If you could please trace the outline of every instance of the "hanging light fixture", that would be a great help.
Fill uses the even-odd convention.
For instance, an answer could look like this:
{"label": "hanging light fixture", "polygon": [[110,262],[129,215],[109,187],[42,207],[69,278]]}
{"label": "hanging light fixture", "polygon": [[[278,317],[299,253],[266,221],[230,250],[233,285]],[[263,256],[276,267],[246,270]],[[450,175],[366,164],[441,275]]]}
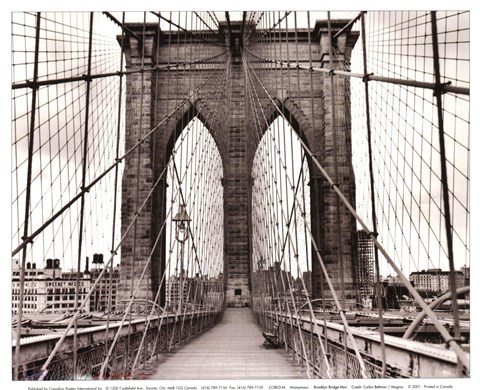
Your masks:
{"label": "hanging light fixture", "polygon": [[179,290],[179,302],[178,311],[180,315],[183,309],[184,293],[184,242],[188,239],[189,233],[188,228],[188,224],[191,220],[188,215],[185,204],[180,204],[179,209],[177,213],[172,219],[176,226],[176,240],[181,244],[180,251],[180,267]]}
{"label": "hanging light fixture", "polygon": [[180,204],[179,209],[176,215],[172,219],[176,226],[176,237],[177,241],[181,242],[185,242],[188,238],[188,230],[187,228],[188,224],[191,220],[186,210],[186,204]]}

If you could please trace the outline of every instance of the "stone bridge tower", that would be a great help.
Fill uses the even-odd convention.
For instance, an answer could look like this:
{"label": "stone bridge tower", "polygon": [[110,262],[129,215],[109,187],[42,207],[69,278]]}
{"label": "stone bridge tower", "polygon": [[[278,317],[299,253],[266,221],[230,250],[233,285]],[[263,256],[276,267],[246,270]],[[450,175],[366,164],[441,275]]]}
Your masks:
{"label": "stone bridge tower", "polygon": [[[228,28],[230,47],[212,35],[211,39],[201,41],[188,39],[183,31],[160,32],[157,24],[129,24],[128,29],[143,39],[131,35],[119,40],[125,55],[127,71],[157,67],[154,71],[129,73],[126,82],[127,93],[125,145],[126,151],[152,129],[159,128],[125,162],[122,192],[122,235],[126,230],[139,204],[135,199],[137,187],[140,199],[144,199],[160,176],[177,139],[183,129],[195,115],[207,126],[218,147],[223,161],[224,177],[221,184],[224,189],[224,273],[227,305],[233,303],[236,293],[250,299],[251,240],[250,233],[252,186],[251,171],[257,144],[252,121],[246,116],[245,73],[241,50],[247,49],[255,53],[272,53],[265,42],[243,48],[241,23],[232,22]],[[272,74],[265,85],[290,123],[333,178],[336,160],[337,184],[355,206],[355,183],[351,157],[351,128],[348,78],[335,77],[333,90],[328,72],[302,72],[300,79],[292,75],[290,88],[279,89],[273,82],[276,70],[271,70]],[[311,214],[312,229],[318,248],[336,289],[349,303],[357,299],[356,265],[355,221],[343,205],[337,215],[336,195],[310,159]],[[138,279],[164,220],[166,207],[166,183],[161,179],[160,184],[138,217],[135,232],[137,239],[133,240],[133,228],[122,246],[121,275],[118,296],[122,299],[130,298],[132,279]],[[317,21],[315,30],[299,30],[296,37],[300,63],[308,64],[310,37],[314,66],[330,69],[327,21]],[[170,62],[189,62],[192,53],[207,53],[208,58],[218,55],[217,65],[224,63],[221,57],[227,55],[226,49],[230,55],[228,79],[204,93],[192,93],[197,85],[215,70],[206,67],[188,68],[169,68],[164,65]],[[152,298],[158,287],[165,265],[165,237],[155,252],[149,271],[151,277],[144,281],[137,296]],[[358,36],[356,32],[344,31],[334,41],[336,56],[332,66],[348,70],[350,54]],[[318,261],[313,250],[312,283],[313,297],[320,297],[323,279]],[[279,115],[272,102],[265,100],[263,104],[270,124]],[[337,19],[331,23],[334,33],[344,27],[347,21]],[[222,88],[230,92],[230,101],[228,105],[218,97]],[[331,98],[335,99],[335,125],[332,120]],[[252,67],[260,66],[261,61],[250,56]],[[293,39],[293,33],[282,34],[283,39]],[[227,24],[220,24],[220,30],[227,30]],[[167,116],[178,105],[178,109],[173,115]],[[296,71],[283,68],[283,73]],[[197,77],[195,72],[202,72],[202,77]],[[286,55],[283,51],[276,56]]]}

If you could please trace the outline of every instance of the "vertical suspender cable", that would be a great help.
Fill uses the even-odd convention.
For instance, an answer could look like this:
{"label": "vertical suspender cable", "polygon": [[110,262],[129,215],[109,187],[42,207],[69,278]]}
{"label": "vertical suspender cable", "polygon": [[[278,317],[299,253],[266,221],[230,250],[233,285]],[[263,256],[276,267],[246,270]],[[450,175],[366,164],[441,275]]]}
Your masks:
{"label": "vertical suspender cable", "polygon": [[[146,332],[148,332],[149,324],[155,308],[155,303],[161,307],[162,300],[161,295],[163,276],[159,274],[155,274],[155,280],[159,280],[150,315],[146,319],[145,333],[143,337],[146,337]],[[152,102],[154,123],[157,123],[157,111],[159,72],[155,70],[152,75],[154,79]],[[152,173],[157,170],[156,165],[162,165],[164,159],[157,164],[157,159],[162,159],[162,153],[158,157],[156,152],[157,148],[157,138],[165,137],[164,132],[160,135],[154,134],[152,138]],[[160,205],[160,221],[162,224],[162,230],[165,223],[165,206],[166,202],[165,195],[166,173],[157,195],[162,201]],[[158,12],[158,17],[156,33],[156,48],[151,52],[156,54],[153,62],[155,67],[158,67],[159,61],[161,27],[160,29],[161,16],[161,12]],[[162,271],[162,265],[165,266],[164,247],[163,243],[164,239],[160,237],[159,254],[156,261],[160,262],[159,270]],[[152,354],[156,352],[158,358],[158,339],[155,339],[152,349]],[[135,371],[136,361],[138,361],[139,352],[137,352],[132,369],[132,376]],[[161,310],[158,310],[157,324],[160,328],[160,320]],[[144,368],[147,360],[147,352],[145,345],[144,354]],[[165,237],[165,230],[162,231],[163,237]],[[152,268],[151,270],[151,277],[154,276]]]}
{"label": "vertical suspender cable", "polygon": [[[85,120],[83,144],[82,180],[82,190],[80,210],[80,217],[78,247],[77,269],[76,276],[76,291],[74,305],[74,311],[77,310],[79,302],[80,285],[81,263],[81,256],[83,240],[84,211],[85,207],[85,195],[86,175],[88,155],[89,116],[90,112],[90,101],[91,79],[87,78],[86,81],[86,95]],[[93,18],[93,12],[90,13],[89,34],[88,62],[87,77],[91,75],[92,57]],[[78,317],[76,317],[74,324],[73,349],[73,378],[76,378],[77,364],[77,321]]]}
{"label": "vertical suspender cable", "polygon": [[[371,194],[372,221],[373,229],[372,233],[376,238],[378,234],[377,229],[376,204],[375,201],[373,163],[370,114],[370,107],[368,78],[364,78],[365,96],[365,108],[368,144],[369,166],[369,170]],[[381,351],[382,365],[381,378],[385,377],[386,364],[385,347],[383,312],[382,303],[380,279],[378,248],[374,246],[374,255],[376,279],[376,289],[377,305],[379,320],[379,327]],[[368,74],[367,66],[366,37],[364,13],[361,14],[361,24],[363,59],[364,75]]]}
{"label": "vertical suspender cable", "polygon": [[[267,168],[272,167],[272,161],[275,157],[276,154],[279,154],[279,150],[275,147],[274,142],[275,134],[269,136],[272,137],[272,142],[269,142],[273,152],[269,153],[267,150],[267,157],[269,158],[270,164]],[[330,372],[330,366],[328,361],[326,357],[325,349],[323,348],[323,344],[321,341],[320,331],[316,330],[316,332],[319,338],[321,349],[322,347],[323,356],[325,359],[326,368],[328,377],[331,377]],[[273,184],[267,185],[267,188],[273,192],[274,187],[276,189],[275,194],[278,200],[279,194],[275,179]],[[276,290],[278,293],[277,278],[274,276],[272,284],[276,284],[272,288],[272,296],[274,295]],[[305,357],[306,353],[305,346],[303,340],[302,334],[300,332],[300,341],[302,345],[302,350]],[[296,340],[294,337],[293,330],[290,334],[293,338],[293,343],[294,355],[297,350],[296,345]],[[266,125],[268,125],[267,117],[265,116],[265,112],[260,104],[260,109],[262,110],[262,114]],[[290,318],[292,324],[293,322],[292,315],[289,308],[289,305],[287,305],[287,314]],[[279,107],[274,104],[278,112],[283,119],[287,120],[283,113],[280,111]],[[282,315],[281,310],[280,304],[279,306],[279,310],[275,313],[277,318]],[[278,225],[278,218],[272,219],[272,224]],[[277,232],[277,236],[280,236],[280,233],[278,229],[268,229],[270,232],[274,230]],[[260,100],[257,91],[253,88],[252,88],[255,92],[258,103]],[[309,300],[308,302],[311,313],[313,313],[313,309]],[[264,88],[254,71],[251,69],[251,71],[257,78],[260,84]],[[271,98],[266,91],[266,89],[263,89],[267,97],[271,100]],[[280,167],[282,166],[282,162],[281,158],[282,157],[278,158]],[[247,60],[248,59],[244,58],[245,67],[247,67]],[[275,160],[275,166],[274,168],[276,173],[277,166],[277,162]],[[259,118],[259,114],[255,114],[253,118]],[[269,175],[267,179],[270,180],[272,175]],[[289,231],[287,237],[291,239]],[[278,248],[277,243],[273,247]],[[284,253],[284,248],[282,248],[281,252]],[[309,369],[309,362],[307,361],[307,365]],[[274,179],[278,175],[274,174]],[[282,286],[283,284],[283,274],[282,276]],[[298,325],[299,333],[301,330]],[[294,305],[295,312],[297,310]],[[306,287],[303,282],[303,287]],[[288,181],[288,175],[287,177],[287,183]],[[269,204],[267,200],[267,205]],[[277,253],[278,251],[280,249],[277,249]],[[276,137],[279,138],[281,137]],[[285,171],[285,166],[284,169]],[[285,338],[286,340],[286,335]],[[273,104],[273,100],[272,101]]]}
{"label": "vertical suspender cable", "polygon": [[[186,276],[184,272],[184,256],[185,246],[183,242],[180,246],[180,257],[181,261],[180,266],[180,305],[178,313],[181,317],[181,325],[176,322],[175,325],[181,327],[178,331],[178,343],[181,344],[182,339],[182,335],[181,333],[185,316],[186,308],[188,306],[182,304],[186,298],[184,294],[185,290],[185,278]],[[182,116],[181,123],[181,128],[179,136],[184,140],[185,136],[187,139],[186,143],[188,149],[188,141],[187,132],[184,127],[189,124],[184,122],[186,117]],[[180,171],[182,171],[183,162],[185,153],[187,156],[188,150],[184,152],[183,141],[180,150]],[[185,34],[183,44],[183,61],[187,61],[187,34]],[[188,179],[182,180],[178,182],[180,193],[182,193],[182,186],[187,189]],[[185,29],[188,29],[188,11],[185,11]],[[185,84],[187,78],[186,71],[187,73],[186,66],[183,69],[183,80]],[[188,86],[185,91],[188,93]],[[186,105],[190,104],[186,101]],[[173,167],[176,167],[175,162]],[[186,226],[189,226],[188,222]]]}
{"label": "vertical suspender cable", "polygon": [[[326,268],[319,251],[318,247],[312,238],[312,243],[324,275],[330,290],[332,293],[335,304],[339,311],[344,327],[344,329],[347,333],[354,350],[360,366],[362,377],[367,377],[364,362],[360,353],[356,342],[351,332],[350,328],[346,319],[344,311],[336,293]],[[313,160],[316,165],[335,191],[342,199],[344,203],[349,209],[352,214],[356,216],[359,221],[360,220],[350,204],[324,169],[316,159],[310,150],[301,139],[300,141],[303,147]],[[279,114],[286,119],[280,109],[266,89],[264,85],[258,80],[258,76],[253,70],[252,72],[255,76],[271,102],[275,107]],[[311,229],[309,233],[313,239]],[[362,222],[362,226],[366,229],[366,227]],[[250,69],[252,66],[250,63],[249,65]],[[310,306],[310,310],[312,310],[311,305]],[[305,219],[304,222],[306,224]],[[455,343],[453,343],[454,347]]]}
{"label": "vertical suspender cable", "polygon": [[[191,279],[189,275],[195,276],[193,260],[190,264],[192,248],[194,235],[192,236],[191,244],[188,248],[187,257],[187,268],[186,279],[188,283],[187,299],[185,303],[190,305],[188,307],[191,311],[192,306],[190,304],[191,300],[190,296],[192,287]],[[195,147],[193,137],[197,132],[199,121],[195,118],[194,124],[187,133],[186,156],[189,157],[191,152],[189,149],[189,143],[193,144],[190,147],[193,151]],[[194,20],[193,15],[196,13],[192,12],[190,14],[190,28],[192,32],[189,43],[189,62],[192,63],[193,38],[194,38],[197,27],[197,18],[195,18],[195,30],[194,27]],[[193,192],[193,187],[194,181],[192,164],[194,167],[194,163],[186,166],[186,171],[189,170],[189,175],[186,174],[187,181],[186,189]],[[191,210],[195,213],[190,216],[197,227],[198,219],[197,211],[194,206],[197,205],[196,198],[193,197]],[[191,64],[189,67],[188,82],[188,91],[192,90],[192,72],[195,65]],[[193,322],[194,315],[192,312],[190,319],[190,325]],[[185,322],[185,317],[184,315],[182,326],[183,329]],[[187,338],[191,338],[191,334],[186,334]],[[192,288],[197,289],[197,283]],[[195,100],[190,103],[195,105]],[[195,290],[192,294],[196,295]],[[191,332],[191,325],[189,331]]]}
{"label": "vertical suspender cable", "polygon": [[453,250],[452,224],[450,210],[449,191],[447,169],[446,162],[447,162],[445,146],[445,137],[442,102],[441,80],[439,60],[438,37],[436,11],[431,11],[432,40],[434,60],[435,86],[437,87],[434,93],[436,100],[438,120],[439,140],[441,171],[441,177],[443,201],[448,254],[450,277],[450,286],[453,316],[454,320],[454,335],[457,340],[460,336],[457,295],[456,290],[456,275]]}
{"label": "vertical suspender cable", "polygon": [[[301,147],[301,153],[300,174],[302,193],[302,207],[304,211],[306,210],[305,191],[304,164],[306,164],[306,155]],[[299,62],[298,35],[297,12],[294,10],[294,31],[295,53],[295,58],[297,65]],[[316,366],[316,362],[314,338],[314,332],[310,332],[310,354],[312,358],[312,376],[315,376]],[[305,226],[303,226],[303,236],[305,247],[305,257],[306,275],[310,275],[309,270],[309,266],[308,247],[309,243]],[[300,105],[300,70],[298,66],[296,68],[296,79],[297,86],[296,90],[297,94],[297,101]],[[306,299],[311,300],[311,291],[308,291],[308,288],[305,288]],[[297,137],[299,138],[302,136],[303,128],[299,127]],[[310,312],[310,320],[313,324],[314,317],[313,313]],[[308,286],[308,283],[303,279],[303,275],[301,275],[304,283]],[[308,43],[310,47],[309,52],[311,52],[311,42]],[[300,184],[298,182],[296,190],[297,191]],[[311,276],[310,277],[310,290],[311,288]],[[295,215],[295,224],[297,224],[296,217]],[[313,93],[311,96],[313,102]],[[301,270],[299,266],[299,274]],[[324,348],[328,348],[326,344]],[[307,30],[310,30],[309,25]],[[293,158],[293,152],[292,154],[292,160]]]}
{"label": "vertical suspender cable", "polygon": [[[24,229],[22,240],[24,240],[28,237],[30,208],[31,188],[33,156],[35,124],[36,122],[35,118],[37,103],[37,98],[38,86],[32,89],[32,94],[30,118],[30,125],[28,143],[28,158],[25,206]],[[19,295],[17,319],[17,326],[14,362],[14,380],[18,380],[20,349],[21,325],[22,321],[24,296],[25,267],[26,263],[27,247],[24,245],[22,252],[22,261],[20,270],[19,287]],[[39,44],[40,40],[40,30],[41,14],[39,11],[36,16],[35,49],[33,75],[33,82],[36,83],[38,76]]]}
{"label": "vertical suspender cable", "polygon": [[[178,299],[177,306],[175,312],[175,319],[173,323],[171,336],[170,343],[170,347],[175,347],[176,345],[175,338],[177,335],[179,309],[181,305],[183,298],[183,272],[181,264],[179,270],[179,262],[181,255],[180,250],[182,249],[177,245],[175,276],[179,276],[179,278],[175,280],[175,285],[178,292]],[[180,59],[180,34],[177,34],[177,41],[176,60],[177,64],[181,62]],[[176,83],[176,99],[178,99],[180,87],[180,73],[177,66]],[[177,126],[175,126],[174,135],[175,141],[177,138],[182,136],[182,134],[177,134]],[[179,155],[180,165],[181,166],[183,158],[182,157],[182,146],[179,147],[180,151]],[[179,10],[178,15],[178,25],[181,25],[181,13]],[[182,114],[181,121],[181,130],[183,130],[184,124],[184,119]],[[174,164],[176,164],[177,154],[175,154],[174,159]],[[183,80],[185,76],[185,67],[183,70]],[[181,182],[178,183],[179,188],[181,188]],[[185,35],[185,41],[186,39],[186,33]],[[180,272],[178,275],[178,270]]]}
{"label": "vertical suspender cable", "polygon": [[[168,257],[168,269],[167,264],[165,260],[165,268],[163,272],[164,276],[165,290],[164,288],[165,294],[164,300],[165,304],[164,308],[165,312],[170,304],[170,294],[171,284],[169,279],[171,275],[171,257],[173,252],[172,229],[172,224],[169,225],[168,230],[165,234],[168,235],[169,248],[165,247],[163,256]],[[169,113],[170,93],[170,82],[172,73],[170,63],[171,63],[172,33],[172,24],[169,22],[168,37],[168,41],[167,45],[168,49],[167,60],[168,65],[166,78],[167,78],[165,112]],[[167,320],[166,326],[165,347],[168,353],[169,350],[169,345],[168,341],[169,337],[169,321]],[[163,191],[164,195],[164,202],[168,203],[167,187],[168,169],[165,178],[165,190]],[[162,132],[163,144],[167,145],[167,138],[166,131]],[[173,15],[171,10],[169,13],[169,20],[173,20]],[[160,327],[157,332],[157,340],[160,333]],[[163,164],[167,166],[167,161],[164,159]],[[159,13],[159,24],[161,22]],[[172,155],[172,160],[176,156]],[[171,196],[173,197],[173,187]],[[166,235],[165,241],[166,243],[167,236]],[[159,356],[157,353],[157,361]],[[167,253],[167,248],[168,250],[168,256]]]}
{"label": "vertical suspender cable", "polygon": [[[111,253],[112,257],[116,255],[115,246],[116,216],[118,197],[118,184],[119,168],[117,164],[115,167],[114,180],[114,184],[113,215],[112,220]],[[108,351],[108,339],[110,324],[110,318],[112,307],[113,281],[113,260],[110,264],[110,269],[108,286],[109,286],[107,310],[107,319],[105,335],[105,355]],[[115,157],[117,161],[119,157],[120,146],[121,124],[122,105],[123,83],[123,76],[119,75],[119,99],[117,117],[117,133]],[[122,48],[120,54],[120,73],[123,69],[124,47],[124,41],[126,38],[124,33],[124,29],[122,29],[122,35],[121,44]],[[122,26],[125,22],[125,11],[122,14]]]}

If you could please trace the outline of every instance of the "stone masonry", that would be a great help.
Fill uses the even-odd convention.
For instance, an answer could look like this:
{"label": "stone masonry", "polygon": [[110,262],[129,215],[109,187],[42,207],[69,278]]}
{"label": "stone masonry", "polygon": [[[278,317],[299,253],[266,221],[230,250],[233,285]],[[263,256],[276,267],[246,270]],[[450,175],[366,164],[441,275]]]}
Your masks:
{"label": "stone masonry", "polygon": [[[250,231],[252,188],[251,170],[256,149],[261,137],[253,124],[252,112],[246,105],[246,74],[240,51],[242,47],[240,23],[231,24],[232,46],[227,48],[212,34],[211,40],[193,41],[184,32],[159,32],[156,24],[130,24],[129,29],[144,37],[140,43],[134,36],[119,39],[126,59],[127,70],[159,66],[156,71],[132,73],[127,76],[126,123],[125,146],[126,151],[153,128],[158,128],[143,144],[126,158],[122,186],[122,235],[127,230],[140,204],[160,177],[160,184],[143,208],[122,247],[121,272],[119,291],[120,300],[128,298],[145,265],[165,216],[166,184],[160,176],[182,130],[195,115],[206,125],[215,140],[223,161],[224,177],[220,184],[224,189],[224,272],[227,304],[232,303],[240,291],[242,298],[250,299],[251,277],[251,250]],[[335,77],[332,91],[329,74],[271,66],[268,70],[257,56],[248,55],[252,67],[262,75],[265,86],[292,126],[351,202],[355,206],[355,183],[351,158],[351,130],[348,78]],[[307,159],[310,170],[312,229],[319,251],[336,290],[349,304],[357,299],[357,283],[355,269],[355,221],[343,205],[338,210],[336,196],[311,159]],[[298,50],[293,51],[293,34],[285,31],[277,43],[249,45],[246,50],[259,56],[294,61],[307,65],[311,49],[314,66],[330,69],[329,46],[326,21],[317,21],[314,31],[301,30],[296,38]],[[149,277],[141,285],[136,297],[154,298],[165,266],[165,237],[153,253],[151,266],[147,270]],[[348,59],[359,33],[345,31],[334,41],[336,57],[332,67],[349,67]],[[230,55],[228,78],[192,93],[223,61],[229,49]],[[322,289],[326,289],[317,257],[312,250],[312,289],[314,298],[320,297]],[[161,68],[165,64],[218,56],[218,62],[210,61],[209,66],[190,68],[185,67]],[[271,101],[262,96],[263,107],[269,118],[257,118],[257,123],[263,123],[263,133],[278,115]],[[332,21],[333,33],[343,27],[347,21]],[[332,119],[332,98],[335,104],[335,126]],[[229,99],[222,99],[222,91],[228,91]],[[168,115],[178,105],[176,113]]]}

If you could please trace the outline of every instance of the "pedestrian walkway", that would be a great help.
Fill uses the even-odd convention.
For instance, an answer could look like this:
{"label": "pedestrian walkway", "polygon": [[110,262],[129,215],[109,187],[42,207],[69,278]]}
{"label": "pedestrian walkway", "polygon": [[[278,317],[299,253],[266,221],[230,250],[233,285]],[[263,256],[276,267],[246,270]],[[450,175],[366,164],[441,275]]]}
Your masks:
{"label": "pedestrian walkway", "polygon": [[227,308],[220,323],[207,332],[171,353],[162,356],[158,368],[148,379],[156,380],[169,379],[181,379],[185,380],[204,379],[270,379],[307,378],[306,371],[287,354],[284,349],[265,349],[262,344],[264,340],[259,326],[256,322],[252,311],[248,308]]}

